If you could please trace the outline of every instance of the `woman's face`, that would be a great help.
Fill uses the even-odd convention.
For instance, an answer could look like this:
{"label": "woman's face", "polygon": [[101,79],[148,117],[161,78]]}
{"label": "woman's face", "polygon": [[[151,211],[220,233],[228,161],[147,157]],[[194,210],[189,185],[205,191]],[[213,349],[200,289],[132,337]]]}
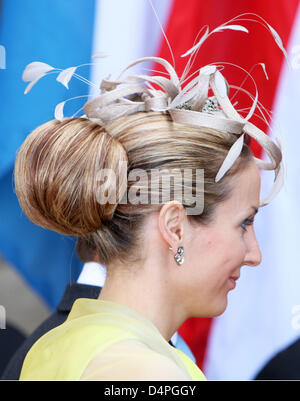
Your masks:
{"label": "woman's face", "polygon": [[260,175],[257,167],[252,160],[246,169],[233,178],[233,190],[229,199],[219,204],[216,209],[214,221],[207,226],[190,224],[184,249],[185,257],[185,264],[178,268],[186,271],[189,283],[185,290],[195,295],[184,299],[192,298],[192,302],[185,306],[190,309],[190,316],[217,316],[225,311],[227,304],[227,293],[235,288],[243,265],[256,266],[261,263],[261,254],[254,231],[253,220],[259,206],[260,192]]}

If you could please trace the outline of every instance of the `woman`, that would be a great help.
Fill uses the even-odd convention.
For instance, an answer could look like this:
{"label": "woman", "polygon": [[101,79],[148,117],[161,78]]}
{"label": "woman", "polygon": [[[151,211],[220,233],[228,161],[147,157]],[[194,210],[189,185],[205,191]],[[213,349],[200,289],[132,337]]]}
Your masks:
{"label": "woman", "polygon": [[[134,77],[102,82],[102,93],[85,105],[86,115],[82,118],[58,118],[39,127],[25,140],[18,154],[15,167],[16,192],[24,212],[36,224],[60,233],[85,238],[96,250],[100,262],[107,266],[107,278],[98,300],[81,299],[76,301],[66,322],[45,335],[32,347],[25,360],[21,375],[22,380],[50,379],[69,380],[205,380],[204,375],[190,359],[167,342],[188,317],[218,316],[226,310],[228,294],[235,286],[243,265],[257,266],[262,260],[253,225],[254,217],[259,207],[268,202],[260,200],[260,176],[258,168],[274,169],[278,181],[281,163],[281,150],[265,134],[235,111],[228,98],[226,82],[216,66],[208,66],[201,70],[195,85],[183,91],[173,69],[165,60],[155,59],[167,69],[170,77]],[[255,159],[247,144],[250,135],[268,151],[271,161],[267,163]],[[145,82],[159,84],[163,91],[145,86]],[[207,97],[210,88],[216,96]]]}

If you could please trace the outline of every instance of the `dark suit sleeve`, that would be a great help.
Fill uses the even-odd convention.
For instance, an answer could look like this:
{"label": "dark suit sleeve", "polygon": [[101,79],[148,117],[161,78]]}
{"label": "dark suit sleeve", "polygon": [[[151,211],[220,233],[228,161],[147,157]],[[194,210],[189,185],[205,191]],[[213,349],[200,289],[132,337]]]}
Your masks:
{"label": "dark suit sleeve", "polygon": [[255,378],[255,380],[300,380],[300,340],[298,340],[280,352],[271,359],[262,369]]}
{"label": "dark suit sleeve", "polygon": [[46,320],[30,335],[16,352],[7,366],[0,380],[19,380],[22,367],[26,355],[32,346],[39,338],[52,329],[62,324],[66,320],[69,313],[75,300],[79,298],[86,298],[97,299],[101,290],[100,287],[75,283],[71,282],[67,286],[64,294],[57,308],[57,311],[54,313]]}
{"label": "dark suit sleeve", "polygon": [[39,338],[50,330],[56,327],[64,322],[68,316],[68,312],[55,312],[36,329],[24,342],[15,353],[5,370],[0,380],[19,380],[19,378],[25,357],[29,350],[32,346]]}

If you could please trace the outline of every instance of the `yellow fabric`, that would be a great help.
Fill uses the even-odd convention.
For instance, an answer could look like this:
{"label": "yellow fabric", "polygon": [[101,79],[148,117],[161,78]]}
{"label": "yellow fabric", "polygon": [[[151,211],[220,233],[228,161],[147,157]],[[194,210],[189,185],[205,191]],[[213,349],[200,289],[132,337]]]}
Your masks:
{"label": "yellow fabric", "polygon": [[[168,366],[172,372],[173,376],[188,380],[206,380],[200,369],[182,352],[172,347],[162,336],[158,330],[151,322],[138,312],[123,305],[108,301],[85,299],[77,299],[66,321],[61,325],[47,333],[36,342],[26,356],[21,373],[20,380],[78,380],[82,379],[102,380],[106,379],[111,380],[120,379],[119,375],[125,370],[130,378],[130,365],[134,378],[134,361],[153,361],[153,368],[157,364],[165,367],[159,373],[159,380],[169,380]],[[115,354],[117,357],[114,368],[109,371],[110,363]],[[126,352],[114,352],[120,344]],[[96,360],[97,369],[89,372]],[[150,369],[144,364],[145,372]],[[150,380],[151,374],[146,377]],[[87,371],[89,375],[84,376]]]}
{"label": "yellow fabric", "polygon": [[186,371],[180,368],[170,359],[152,350],[142,343],[136,340],[130,339],[114,344],[99,354],[89,363],[87,368],[80,379],[83,380],[128,381],[152,381],[156,380],[179,381],[183,381],[192,380]]}

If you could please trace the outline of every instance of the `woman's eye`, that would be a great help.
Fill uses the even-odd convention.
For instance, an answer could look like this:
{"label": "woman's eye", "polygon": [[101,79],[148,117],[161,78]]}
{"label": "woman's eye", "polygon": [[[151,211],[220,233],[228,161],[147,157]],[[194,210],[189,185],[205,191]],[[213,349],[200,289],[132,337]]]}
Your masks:
{"label": "woman's eye", "polygon": [[254,221],[254,218],[248,218],[244,220],[241,225],[242,228],[245,232],[247,229],[246,225],[247,226],[248,225],[252,225]]}

